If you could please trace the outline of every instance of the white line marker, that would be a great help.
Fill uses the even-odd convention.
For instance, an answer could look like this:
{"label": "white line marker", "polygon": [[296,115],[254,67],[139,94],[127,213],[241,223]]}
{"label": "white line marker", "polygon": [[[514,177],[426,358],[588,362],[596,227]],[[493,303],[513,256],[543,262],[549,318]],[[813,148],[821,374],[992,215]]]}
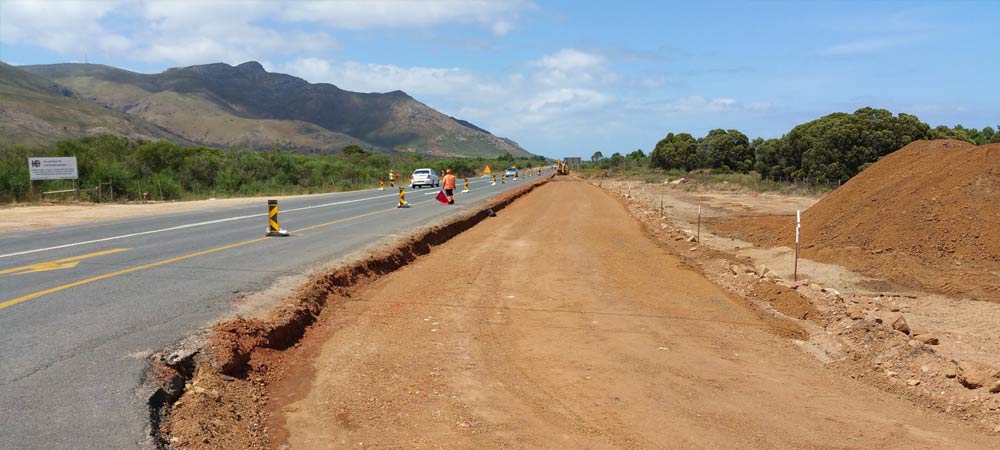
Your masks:
{"label": "white line marker", "polygon": [[[104,238],[67,244],[0,255],[0,258],[4,258],[60,249],[103,242],[159,233],[215,224],[251,218],[267,216],[267,213],[259,213],[250,215],[238,216],[171,227]],[[394,194],[381,195],[372,197],[313,205],[304,207],[282,210],[282,214],[299,211],[341,205],[389,197],[395,197],[399,194]],[[436,191],[424,195],[438,194]]]}
{"label": "white line marker", "polygon": [[[263,213],[232,217],[176,226],[160,229],[134,233],[98,239],[67,244],[0,255],[0,258],[10,257],[66,248],[134,237],[152,234],[178,230],[239,220],[258,217],[263,217],[267,215],[267,212]],[[291,212],[340,205],[388,197],[395,197],[397,194],[388,194],[379,196],[343,201],[290,209],[282,211],[282,215]]]}

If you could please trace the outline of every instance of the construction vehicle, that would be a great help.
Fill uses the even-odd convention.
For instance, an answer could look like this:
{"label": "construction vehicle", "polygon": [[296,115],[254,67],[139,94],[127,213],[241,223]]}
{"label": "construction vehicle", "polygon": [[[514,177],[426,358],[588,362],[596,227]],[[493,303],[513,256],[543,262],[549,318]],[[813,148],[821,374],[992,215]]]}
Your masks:
{"label": "construction vehicle", "polygon": [[569,171],[568,165],[563,161],[561,160],[557,160],[556,164],[557,168],[557,174],[562,175],[568,175]]}

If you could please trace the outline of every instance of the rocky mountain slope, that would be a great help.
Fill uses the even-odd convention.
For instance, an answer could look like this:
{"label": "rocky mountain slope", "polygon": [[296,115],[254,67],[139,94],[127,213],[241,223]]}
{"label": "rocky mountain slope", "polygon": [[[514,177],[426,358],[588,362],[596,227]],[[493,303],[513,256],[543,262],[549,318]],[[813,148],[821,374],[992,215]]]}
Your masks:
{"label": "rocky mountain slope", "polygon": [[71,89],[4,63],[0,63],[0,143],[42,144],[92,134],[110,133],[122,135],[137,139],[168,139],[183,143],[187,140],[141,118],[107,108],[81,98]]}
{"label": "rocky mountain slope", "polygon": [[85,99],[157,125],[187,140],[208,146],[258,148],[289,148],[307,152],[333,152],[349,144],[357,144],[379,150],[455,156],[494,156],[509,152],[515,156],[529,154],[512,141],[495,136],[470,123],[449,117],[423,104],[401,91],[380,94],[350,92],[326,83],[313,84],[289,75],[267,72],[258,62],[249,62],[235,66],[220,63],[171,69],[158,74],[142,74],[106,66],[89,64],[60,64],[19,67],[24,70],[67,87]]}

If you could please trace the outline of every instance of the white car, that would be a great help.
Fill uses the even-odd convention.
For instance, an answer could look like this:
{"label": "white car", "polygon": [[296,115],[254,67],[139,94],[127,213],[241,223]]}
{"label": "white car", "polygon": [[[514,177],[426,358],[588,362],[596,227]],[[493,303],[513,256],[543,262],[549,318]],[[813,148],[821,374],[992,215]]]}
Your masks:
{"label": "white car", "polygon": [[440,178],[434,170],[429,168],[421,168],[414,171],[411,176],[411,188],[415,189],[422,186],[440,187]]}
{"label": "white car", "polygon": [[505,176],[510,177],[514,177],[518,175],[518,173],[517,169],[513,168],[507,168],[505,172]]}

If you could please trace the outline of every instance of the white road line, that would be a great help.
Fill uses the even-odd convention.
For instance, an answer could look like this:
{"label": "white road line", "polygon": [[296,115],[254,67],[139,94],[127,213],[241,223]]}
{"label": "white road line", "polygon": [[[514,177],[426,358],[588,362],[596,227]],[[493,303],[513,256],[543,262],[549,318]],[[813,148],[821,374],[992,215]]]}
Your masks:
{"label": "white road line", "polygon": [[[268,214],[265,213],[231,217],[177,226],[122,235],[49,247],[18,252],[0,255],[1,258],[23,255],[66,248],[103,242],[165,232],[172,231],[245,219],[257,217],[263,217]],[[394,197],[398,194],[390,194],[344,201],[289,209],[281,212],[286,213],[298,211],[346,204],[375,199],[390,197]]]}
{"label": "white road line", "polygon": [[[44,248],[29,250],[1,255],[0,258],[4,258],[60,249],[109,241],[165,232],[172,231],[245,219],[266,216],[266,213],[248,215],[225,218],[159,229],[79,242]],[[285,214],[292,212],[334,206],[353,203],[364,201],[397,196],[397,193],[344,201],[328,203],[284,210],[279,212]],[[424,195],[436,194],[436,191]],[[470,180],[470,184],[475,182]]]}

